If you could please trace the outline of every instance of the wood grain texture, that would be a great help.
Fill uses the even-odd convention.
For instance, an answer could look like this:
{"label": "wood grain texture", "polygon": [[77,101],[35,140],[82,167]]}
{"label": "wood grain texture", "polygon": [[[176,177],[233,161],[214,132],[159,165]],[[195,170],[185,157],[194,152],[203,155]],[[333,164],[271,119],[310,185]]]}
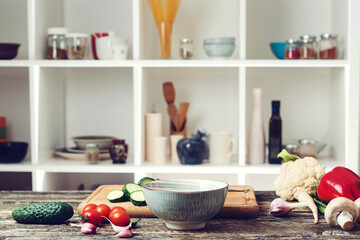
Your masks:
{"label": "wood grain texture", "polygon": [[[247,219],[213,219],[209,221],[204,229],[193,231],[179,231],[168,229],[165,225],[162,220],[155,218],[145,218],[140,221],[137,228],[133,230],[133,239],[242,239],[250,240],[259,239],[276,240],[281,239],[294,240],[317,239],[321,240],[344,239],[360,239],[360,226],[358,223],[352,231],[346,232],[337,227],[329,227],[321,214],[319,224],[313,224],[313,218],[310,210],[306,208],[295,209],[287,218],[276,218],[268,214],[270,202],[277,196],[272,192],[255,192],[258,205],[260,210],[257,218]],[[55,225],[29,225],[16,223],[11,217],[11,211],[18,205],[42,202],[59,201],[63,201],[69,203],[75,209],[86,198],[91,194],[91,191],[67,191],[45,192],[17,191],[2,191],[0,195],[0,240],[10,239],[14,239],[18,240],[23,239],[35,240],[55,239],[66,240],[70,239],[74,240],[81,239],[115,239],[115,234],[109,224],[100,226],[98,233],[94,235],[85,235],[80,232],[80,219],[76,213],[69,221],[63,224]]]}
{"label": "wood grain texture", "polygon": [[[220,211],[216,218],[252,218],[257,216],[259,211],[259,207],[257,204],[254,192],[251,186],[230,186],[230,189],[250,189],[246,193],[242,192],[228,192],[223,208]],[[143,207],[139,207],[135,206],[130,202],[111,203],[106,199],[106,195],[111,191],[117,189],[121,190],[124,185],[101,185],[93,192],[78,206],[77,211],[80,216],[85,205],[90,203],[99,204],[106,204],[111,207],[118,206],[122,206],[128,211],[131,216],[139,218],[151,218],[156,217],[147,206]]]}

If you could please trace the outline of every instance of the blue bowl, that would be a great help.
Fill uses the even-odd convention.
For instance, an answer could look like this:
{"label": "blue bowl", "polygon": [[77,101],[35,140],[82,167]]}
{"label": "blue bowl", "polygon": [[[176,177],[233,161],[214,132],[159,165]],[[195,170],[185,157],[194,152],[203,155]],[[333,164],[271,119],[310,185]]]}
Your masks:
{"label": "blue bowl", "polygon": [[281,59],[285,59],[285,50],[286,42],[272,42],[271,44],[270,42],[270,47],[272,52],[275,56],[276,58]]}
{"label": "blue bowl", "polygon": [[3,142],[5,143],[0,143],[0,163],[16,163],[20,162],[25,158],[28,148],[28,143],[24,142]]}

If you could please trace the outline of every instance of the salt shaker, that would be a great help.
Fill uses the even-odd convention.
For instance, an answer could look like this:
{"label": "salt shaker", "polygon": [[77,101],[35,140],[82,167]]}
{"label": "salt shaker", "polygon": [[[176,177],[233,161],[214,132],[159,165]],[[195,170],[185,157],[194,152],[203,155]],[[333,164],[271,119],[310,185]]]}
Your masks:
{"label": "salt shaker", "polygon": [[85,157],[88,162],[88,163],[93,164],[98,163],[100,158],[99,153],[99,149],[97,145],[92,143],[90,143],[86,145]]}

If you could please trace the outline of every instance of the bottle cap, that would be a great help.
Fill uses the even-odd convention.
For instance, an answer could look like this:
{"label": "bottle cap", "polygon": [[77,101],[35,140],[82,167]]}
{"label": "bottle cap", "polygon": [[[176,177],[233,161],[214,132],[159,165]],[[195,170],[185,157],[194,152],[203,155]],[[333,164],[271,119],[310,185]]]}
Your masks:
{"label": "bottle cap", "polygon": [[275,108],[280,108],[280,101],[272,101],[272,107]]}
{"label": "bottle cap", "polygon": [[113,139],[112,142],[114,144],[124,144],[125,142],[125,140],[123,139]]}

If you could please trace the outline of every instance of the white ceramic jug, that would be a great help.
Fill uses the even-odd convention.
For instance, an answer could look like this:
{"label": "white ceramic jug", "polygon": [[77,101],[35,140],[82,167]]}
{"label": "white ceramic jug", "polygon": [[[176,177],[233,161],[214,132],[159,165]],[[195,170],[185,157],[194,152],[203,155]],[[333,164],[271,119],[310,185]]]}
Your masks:
{"label": "white ceramic jug", "polygon": [[96,38],[96,51],[99,59],[102,60],[124,60],[127,58],[128,46],[127,40],[123,38],[110,36],[106,37]]}

